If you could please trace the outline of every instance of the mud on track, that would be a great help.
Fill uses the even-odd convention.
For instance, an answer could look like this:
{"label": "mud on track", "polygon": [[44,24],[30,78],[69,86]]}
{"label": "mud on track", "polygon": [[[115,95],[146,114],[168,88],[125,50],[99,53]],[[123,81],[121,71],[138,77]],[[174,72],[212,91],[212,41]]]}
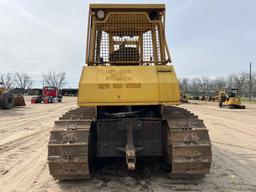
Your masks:
{"label": "mud on track", "polygon": [[62,182],[54,181],[49,174],[47,164],[47,145],[49,134],[55,120],[67,111],[76,107],[76,98],[64,98],[64,103],[50,104],[45,105],[43,104],[33,105],[29,103],[30,97],[26,98],[27,106],[13,109],[8,111],[0,110],[0,192],[11,192],[18,191],[25,192],[29,191],[44,192],[48,191],[51,192],[67,191],[71,192],[80,191],[121,191],[126,192],[130,191],[134,192],[139,191],[244,191],[256,191],[256,105],[247,105],[247,110],[239,110],[219,109],[216,103],[201,102],[197,104],[185,104],[181,106],[190,110],[203,119],[210,132],[213,148],[213,157],[212,172],[202,180],[189,182],[181,185],[179,180],[168,179],[166,174],[157,163],[142,167],[134,173],[128,173],[123,165],[110,165],[97,172],[91,180],[87,181],[78,181]]}

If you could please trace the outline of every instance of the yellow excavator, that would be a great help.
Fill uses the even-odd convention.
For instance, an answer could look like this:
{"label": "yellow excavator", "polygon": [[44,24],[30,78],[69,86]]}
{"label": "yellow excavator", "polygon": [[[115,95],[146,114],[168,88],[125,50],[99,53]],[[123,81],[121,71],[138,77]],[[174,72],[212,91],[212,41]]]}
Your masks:
{"label": "yellow excavator", "polygon": [[0,108],[5,109],[10,109],[14,107],[15,106],[25,106],[25,101],[23,96],[16,90],[18,89],[4,88],[4,87],[2,82],[0,82]]}
{"label": "yellow excavator", "polygon": [[234,88],[228,90],[222,91],[219,92],[219,107],[221,108],[238,109],[244,109],[246,108],[244,104],[243,106],[241,103],[241,100],[239,96],[238,95],[238,90]]}
{"label": "yellow excavator", "polygon": [[79,107],[65,113],[55,124],[51,131],[48,146],[48,162],[50,173],[56,180],[79,179],[91,179],[95,167],[103,160],[118,160],[124,163],[129,171],[136,170],[140,162],[148,158],[155,158],[164,164],[171,178],[193,178],[202,177],[209,172],[212,160],[211,144],[208,132],[202,120],[188,110],[176,106],[180,104],[180,92],[178,82],[168,49],[165,34],[165,4],[91,4],[89,9],[86,54],[86,62],[81,75],[79,86],[79,91],[77,103]]}

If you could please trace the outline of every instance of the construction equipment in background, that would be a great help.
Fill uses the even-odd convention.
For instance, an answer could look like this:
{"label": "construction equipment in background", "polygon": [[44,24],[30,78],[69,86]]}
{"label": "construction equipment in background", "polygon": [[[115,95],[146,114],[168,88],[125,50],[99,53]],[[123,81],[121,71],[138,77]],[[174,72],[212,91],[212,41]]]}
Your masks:
{"label": "construction equipment in background", "polygon": [[79,84],[78,101],[79,108],[69,111],[58,120],[50,133],[50,137],[48,145],[48,162],[50,173],[57,180],[76,179],[89,179],[94,168],[103,160],[119,160],[126,164],[129,171],[135,170],[140,161],[149,158],[154,158],[163,163],[171,178],[193,178],[202,177],[209,172],[212,160],[211,144],[207,130],[202,120],[199,120],[197,116],[185,109],[177,107],[180,103],[180,97],[179,84],[170,58],[165,35],[165,5],[139,4],[130,5],[124,4],[92,4],[89,9],[86,65],[83,68]]}
{"label": "construction equipment in background", "polygon": [[14,107],[15,106],[24,106],[26,105],[25,102],[23,95],[16,89],[14,88],[5,88],[3,87],[3,83],[0,82],[0,108],[5,109],[10,109]]}
{"label": "construction equipment in background", "polygon": [[211,96],[211,101],[214,102],[219,102],[220,100],[220,92],[216,92],[215,94]]}
{"label": "construction equipment in background", "polygon": [[246,108],[244,104],[243,106],[241,103],[241,100],[239,96],[238,95],[238,90],[236,89],[228,89],[230,90],[220,91],[219,94],[219,107],[221,108],[238,109],[244,109]]}
{"label": "construction equipment in background", "polygon": [[46,103],[62,102],[63,98],[62,95],[61,95],[56,87],[46,86],[39,92],[39,95],[35,97],[32,97],[31,102],[31,103],[35,104],[36,103],[43,103],[48,104]]}
{"label": "construction equipment in background", "polygon": [[181,91],[181,94],[180,99],[181,103],[189,103],[188,98],[190,97],[188,96],[185,94],[184,95]]}

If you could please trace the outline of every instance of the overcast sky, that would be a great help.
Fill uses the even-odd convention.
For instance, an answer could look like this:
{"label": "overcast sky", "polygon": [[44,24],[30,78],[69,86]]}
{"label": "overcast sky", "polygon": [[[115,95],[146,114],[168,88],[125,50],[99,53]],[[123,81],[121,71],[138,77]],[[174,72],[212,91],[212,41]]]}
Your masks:
{"label": "overcast sky", "polygon": [[[29,73],[35,82],[34,86],[40,86],[41,74],[50,70],[58,72],[67,72],[67,87],[77,87],[81,72],[82,67],[85,62],[85,42],[88,8],[89,3],[134,3],[135,1],[110,0],[102,1],[72,0],[0,0],[0,72],[3,73],[15,71],[21,71]],[[253,67],[256,67],[256,0],[165,0],[150,1],[136,0],[137,3],[165,3],[167,7],[167,33],[168,43],[171,50],[172,58],[178,77],[189,77],[204,76],[215,77],[248,70],[249,62],[253,61]]]}

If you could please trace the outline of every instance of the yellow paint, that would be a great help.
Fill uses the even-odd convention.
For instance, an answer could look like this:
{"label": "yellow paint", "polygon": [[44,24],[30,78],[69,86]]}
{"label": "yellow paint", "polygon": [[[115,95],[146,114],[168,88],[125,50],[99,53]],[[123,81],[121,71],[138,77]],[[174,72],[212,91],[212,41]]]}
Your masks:
{"label": "yellow paint", "polygon": [[5,89],[1,87],[0,88],[0,94],[4,93],[5,91]]}
{"label": "yellow paint", "polygon": [[[83,106],[144,105],[176,105],[180,103],[180,96],[179,85],[173,67],[166,64],[170,62],[170,56],[164,33],[165,15],[165,4],[134,4],[129,5],[125,4],[90,4],[87,44],[86,48],[87,52],[86,64],[89,66],[84,66],[79,85],[78,105]],[[103,17],[98,16],[99,11],[104,11]]]}
{"label": "yellow paint", "polygon": [[101,106],[124,105],[155,105],[159,104],[168,105],[176,105],[180,103],[180,95],[178,83],[173,67],[174,66],[85,66],[80,79],[78,99],[78,106]]}
{"label": "yellow paint", "polygon": [[225,100],[224,105],[241,105],[241,101],[239,97],[230,97],[226,102]]}

